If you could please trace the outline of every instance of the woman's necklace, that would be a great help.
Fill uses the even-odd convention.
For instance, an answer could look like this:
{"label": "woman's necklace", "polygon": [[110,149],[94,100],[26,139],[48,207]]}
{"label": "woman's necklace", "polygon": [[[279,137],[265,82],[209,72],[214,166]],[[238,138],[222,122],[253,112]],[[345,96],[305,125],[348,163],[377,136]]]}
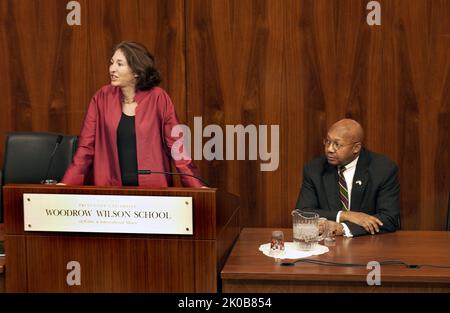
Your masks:
{"label": "woman's necklace", "polygon": [[130,104],[135,102],[135,101],[134,97],[130,99],[126,99],[123,95],[122,102],[124,104]]}

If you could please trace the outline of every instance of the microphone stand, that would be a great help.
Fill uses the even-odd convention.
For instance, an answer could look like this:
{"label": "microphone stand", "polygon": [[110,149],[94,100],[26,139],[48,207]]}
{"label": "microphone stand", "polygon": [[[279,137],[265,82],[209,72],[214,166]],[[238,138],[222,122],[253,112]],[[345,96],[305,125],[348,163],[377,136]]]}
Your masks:
{"label": "microphone stand", "polygon": [[41,184],[56,184],[57,182],[56,180],[52,179],[48,179],[48,177],[51,167],[52,166],[54,157],[59,146],[62,141],[63,137],[62,135],[58,135],[54,148],[50,156],[49,163],[46,173],[43,180],[42,179]]}

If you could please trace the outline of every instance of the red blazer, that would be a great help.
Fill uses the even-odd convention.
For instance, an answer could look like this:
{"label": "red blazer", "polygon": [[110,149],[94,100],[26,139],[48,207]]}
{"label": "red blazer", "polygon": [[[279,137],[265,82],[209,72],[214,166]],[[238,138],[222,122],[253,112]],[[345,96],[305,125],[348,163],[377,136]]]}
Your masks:
{"label": "red blazer", "polygon": [[[117,147],[117,130],[122,112],[121,98],[122,94],[121,89],[107,84],[97,92],[92,99],[85,117],[78,144],[78,148],[74,156],[73,161],[67,170],[61,182],[70,185],[85,185],[88,174],[92,168],[94,184],[98,186],[122,186]],[[165,91],[157,86],[148,91],[136,91],[135,99],[138,104],[135,114],[137,157],[138,170],[170,171],[171,146],[180,138],[171,136],[171,129],[179,123],[171,100]],[[163,174],[138,174],[139,186],[156,187],[166,187],[171,185],[171,177]],[[174,160],[175,166],[179,172],[197,176],[196,169],[191,160]],[[200,187],[204,185],[194,178],[186,176],[180,176],[183,186]]]}

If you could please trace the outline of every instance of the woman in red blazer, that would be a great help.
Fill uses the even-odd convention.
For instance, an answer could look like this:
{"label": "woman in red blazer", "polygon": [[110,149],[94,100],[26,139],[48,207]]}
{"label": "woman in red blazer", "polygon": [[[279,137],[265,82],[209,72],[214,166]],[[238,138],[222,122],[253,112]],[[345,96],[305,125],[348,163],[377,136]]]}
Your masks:
{"label": "woman in red blazer", "polygon": [[[172,128],[179,124],[173,104],[165,91],[157,86],[160,82],[159,72],[154,67],[154,60],[152,55],[141,45],[129,42],[121,42],[114,50],[109,70],[111,80],[111,84],[103,87],[94,95],[90,103],[81,132],[77,149],[72,162],[60,183],[70,185],[82,185],[86,183],[88,173],[92,170],[94,184],[98,186],[134,186],[165,187],[171,185],[171,177],[163,174],[148,174],[149,171],[170,171],[170,164],[172,145],[180,143],[180,137],[175,137],[171,135]],[[177,170],[181,173],[197,176],[195,166],[188,156],[183,158],[178,157],[174,161]],[[193,177],[182,175],[181,180],[183,186],[196,187],[203,187],[202,183]],[[178,151],[184,150],[182,144]]]}

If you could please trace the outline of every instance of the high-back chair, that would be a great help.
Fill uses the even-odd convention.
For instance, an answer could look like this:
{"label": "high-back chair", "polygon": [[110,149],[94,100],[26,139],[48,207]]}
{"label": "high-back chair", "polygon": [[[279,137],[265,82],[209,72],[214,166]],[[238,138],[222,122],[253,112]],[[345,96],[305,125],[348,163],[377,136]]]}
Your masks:
{"label": "high-back chair", "polygon": [[[3,167],[3,172],[0,176],[2,185],[10,183],[40,183],[46,180],[53,180],[60,181],[71,162],[76,149],[77,137],[56,133],[34,132],[11,132],[6,135],[5,146],[5,151]],[[1,202],[0,221],[3,221],[3,202]]]}

